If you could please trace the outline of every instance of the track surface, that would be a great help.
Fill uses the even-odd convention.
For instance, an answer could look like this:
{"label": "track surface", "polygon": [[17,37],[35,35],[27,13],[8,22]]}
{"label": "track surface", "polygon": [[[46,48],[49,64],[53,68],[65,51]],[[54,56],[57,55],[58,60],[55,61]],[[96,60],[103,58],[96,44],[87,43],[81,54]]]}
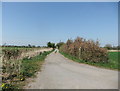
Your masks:
{"label": "track surface", "polygon": [[34,78],[34,82],[30,82],[26,87],[28,89],[117,89],[118,87],[118,72],[116,71],[105,69],[100,68],[91,66],[85,64],[81,64],[68,59],[63,56],[59,53],[54,53],[54,52],[49,55],[48,55],[42,68],[42,71],[38,73],[36,78]]}

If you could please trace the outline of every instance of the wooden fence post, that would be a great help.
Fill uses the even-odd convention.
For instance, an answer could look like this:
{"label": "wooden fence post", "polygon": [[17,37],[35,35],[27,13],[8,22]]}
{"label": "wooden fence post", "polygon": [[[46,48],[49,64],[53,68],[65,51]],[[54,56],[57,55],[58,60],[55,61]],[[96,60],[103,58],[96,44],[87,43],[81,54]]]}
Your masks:
{"label": "wooden fence post", "polygon": [[81,52],[81,46],[79,49],[79,58],[80,60]]}

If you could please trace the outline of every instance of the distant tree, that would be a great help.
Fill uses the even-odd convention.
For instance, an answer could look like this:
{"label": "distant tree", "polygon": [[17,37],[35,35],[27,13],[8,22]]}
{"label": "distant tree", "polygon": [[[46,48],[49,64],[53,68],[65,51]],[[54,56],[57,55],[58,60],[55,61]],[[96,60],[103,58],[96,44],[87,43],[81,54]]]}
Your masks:
{"label": "distant tree", "polygon": [[52,49],[56,48],[55,43],[48,42],[47,45],[47,47],[54,48]]}
{"label": "distant tree", "polygon": [[42,46],[37,46],[39,48]]}
{"label": "distant tree", "polygon": [[48,42],[47,45],[47,47],[52,47],[52,43],[50,42]]}
{"label": "distant tree", "polygon": [[60,42],[55,45],[59,48],[58,49],[64,44],[66,44],[64,42]]}
{"label": "distant tree", "polygon": [[35,45],[31,45],[32,49],[33,48],[37,47]]}
{"label": "distant tree", "polygon": [[103,46],[109,50],[112,49],[112,45],[110,44],[105,44],[107,45]]}
{"label": "distant tree", "polygon": [[120,50],[120,46],[117,46],[117,49]]}
{"label": "distant tree", "polygon": [[29,43],[28,46],[29,47],[31,48],[32,47]]}
{"label": "distant tree", "polygon": [[52,43],[52,47],[53,49],[56,48],[55,43]]}
{"label": "distant tree", "polygon": [[120,46],[113,46],[112,49],[115,50],[120,50]]}

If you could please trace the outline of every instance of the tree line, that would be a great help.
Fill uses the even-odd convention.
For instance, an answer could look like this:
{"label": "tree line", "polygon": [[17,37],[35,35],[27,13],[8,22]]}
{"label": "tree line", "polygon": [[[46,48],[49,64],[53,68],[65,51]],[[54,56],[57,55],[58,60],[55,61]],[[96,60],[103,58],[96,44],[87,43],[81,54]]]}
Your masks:
{"label": "tree line", "polygon": [[[22,46],[16,45],[7,45],[6,43],[0,46],[3,47],[13,47],[26,48],[36,48],[45,47],[54,48],[52,49],[58,48],[58,49],[64,44],[66,44],[64,42],[60,42],[56,44],[52,42],[48,41],[50,42],[47,42],[47,46],[38,46],[29,44],[27,45],[20,45]],[[120,50],[120,46],[119,45],[117,46],[112,46],[111,44],[107,44],[102,48],[105,48],[109,50]]]}
{"label": "tree line", "polygon": [[109,50],[120,50],[120,46],[119,45],[117,46],[112,46],[111,44],[107,44],[103,47]]}

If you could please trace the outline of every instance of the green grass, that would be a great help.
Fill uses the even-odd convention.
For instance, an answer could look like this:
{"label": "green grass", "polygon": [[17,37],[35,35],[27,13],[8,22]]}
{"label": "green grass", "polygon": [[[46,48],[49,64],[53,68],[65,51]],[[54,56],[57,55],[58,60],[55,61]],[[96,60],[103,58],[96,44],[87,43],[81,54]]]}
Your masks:
{"label": "green grass", "polygon": [[35,73],[40,70],[41,66],[41,65],[43,62],[46,56],[50,53],[51,53],[51,51],[49,52],[45,52],[42,54],[37,56],[30,59],[24,58],[22,61],[22,68],[21,73],[23,73],[23,76],[28,77],[30,77],[34,75],[34,73]]}
{"label": "green grass", "polygon": [[111,67],[111,68],[115,69],[119,69],[120,71],[120,61],[119,56],[120,58],[120,52],[109,52],[109,64]]}
{"label": "green grass", "polygon": [[22,65],[20,74],[16,77],[14,78],[18,80],[13,81],[13,82],[14,83],[10,84],[5,83],[4,90],[7,88],[5,87],[8,86],[10,87],[6,87],[9,89],[14,89],[12,90],[20,88],[18,89],[22,89],[22,88],[25,84],[26,83],[26,79],[30,77],[34,77],[36,72],[39,71],[40,71],[41,66],[43,63],[47,55],[51,53],[53,50],[52,51],[46,52],[43,53],[37,56],[30,58],[31,59],[25,58],[20,61],[22,61]]}
{"label": "green grass", "polygon": [[77,62],[82,63],[83,63],[96,66],[99,67],[108,68],[109,69],[120,70],[120,64],[118,64],[120,61],[120,59],[118,63],[118,55],[120,55],[120,52],[110,52],[108,53],[109,61],[108,63],[98,62],[99,63],[89,62],[87,60],[87,62],[83,60],[81,60],[68,54],[61,52],[60,51],[61,54],[70,59]]}

